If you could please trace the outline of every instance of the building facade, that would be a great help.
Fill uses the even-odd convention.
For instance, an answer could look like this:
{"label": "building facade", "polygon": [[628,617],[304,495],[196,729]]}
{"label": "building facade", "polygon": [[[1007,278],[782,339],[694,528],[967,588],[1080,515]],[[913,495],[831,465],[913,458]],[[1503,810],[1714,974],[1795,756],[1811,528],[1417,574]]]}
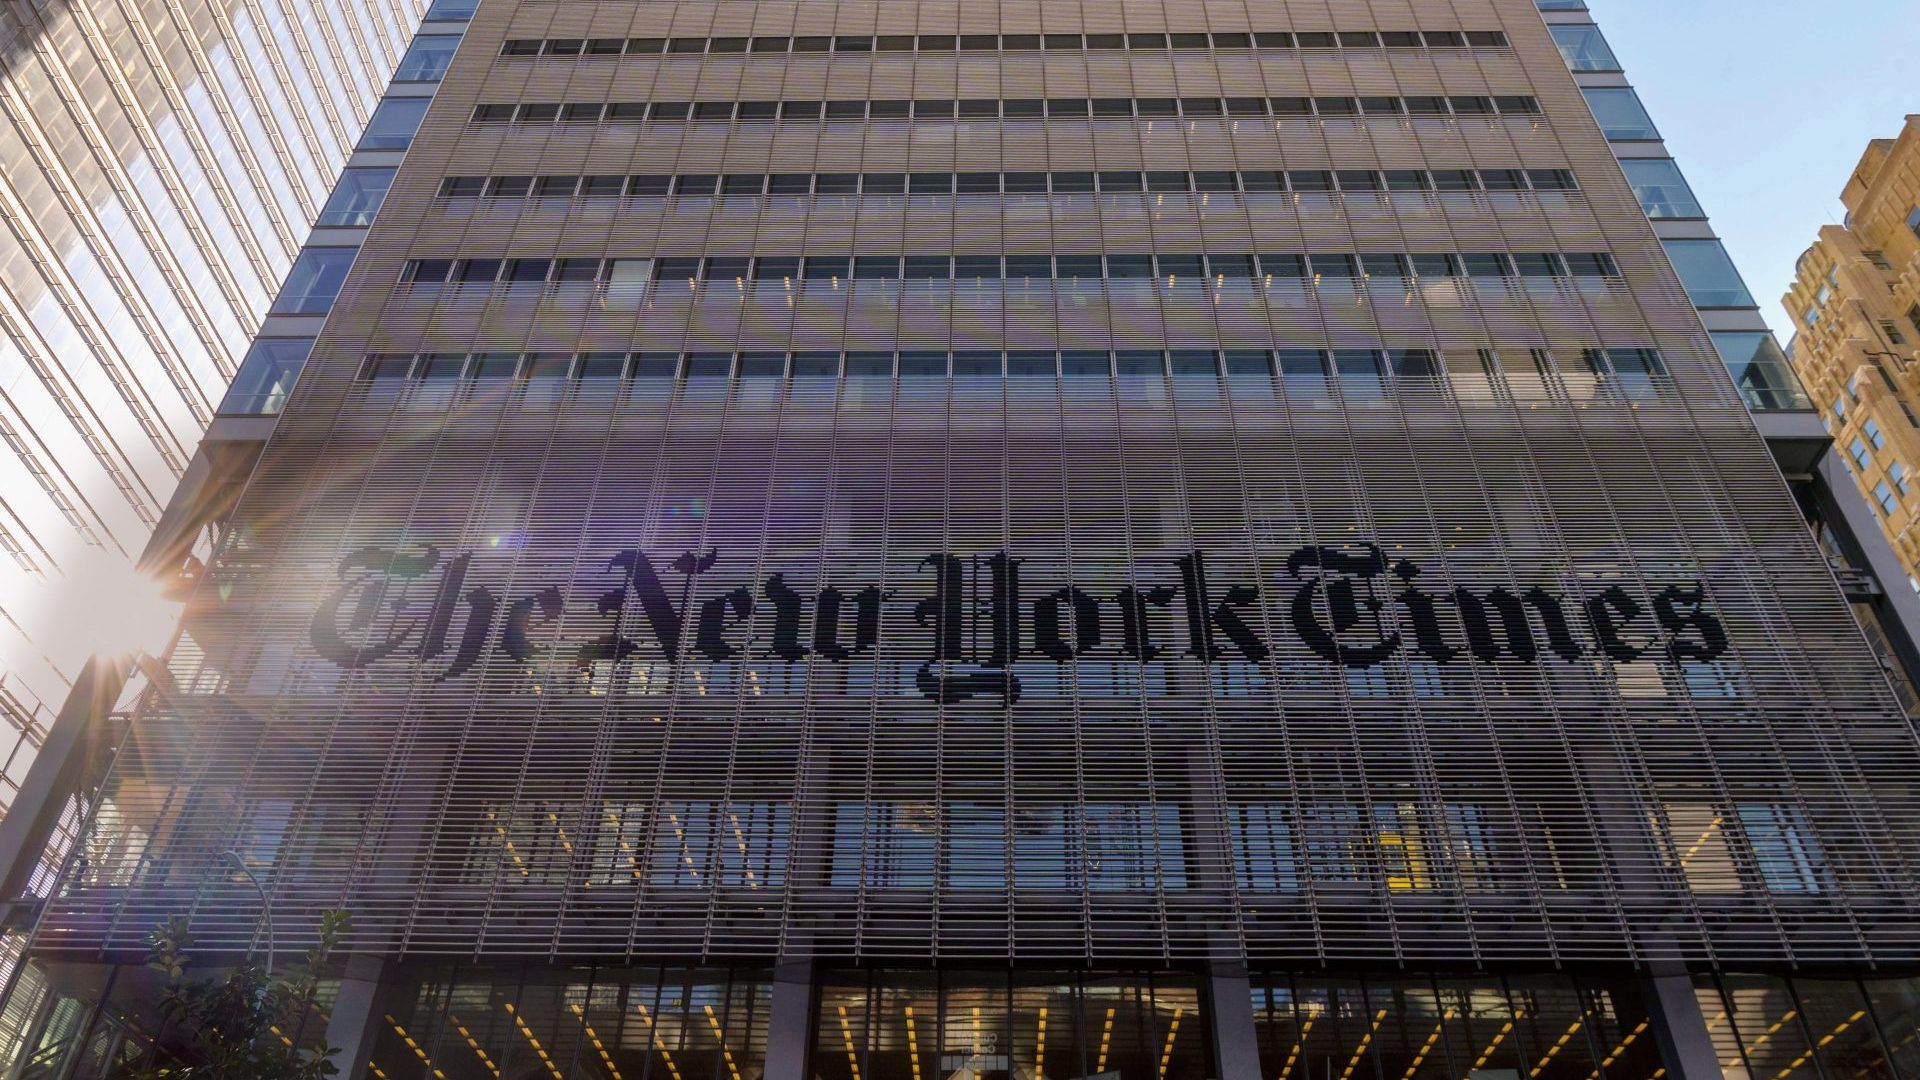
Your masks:
{"label": "building facade", "polygon": [[142,953],[159,922],[185,917],[205,960],[307,944],[322,911],[351,913],[350,956],[300,1039],[335,1046],[345,1075],[390,1078],[1030,1078],[1920,1076],[1920,918],[1915,733],[1708,331],[1690,252],[1658,233],[1616,158],[1623,133],[1531,0],[1068,6],[799,0],[481,0],[414,132],[351,166],[395,170],[372,224],[316,238],[299,260],[337,268],[284,289],[214,430],[204,509],[222,538],[75,850],[34,928],[18,1075],[91,1078],[165,1043]]}
{"label": "building facade", "polygon": [[1912,368],[1920,335],[1920,284],[1915,280],[1920,261],[1920,117],[1909,117],[1898,137],[1872,141],[1840,196],[1848,212],[1844,224],[1823,227],[1817,240],[1799,260],[1795,282],[1783,300],[1796,326],[1791,359],[1834,437],[1853,482],[1872,507],[1907,576],[1906,586],[1920,591],[1920,538],[1914,535],[1913,469],[1920,466],[1920,418],[1914,413],[1918,384]]}
{"label": "building facade", "polygon": [[1808,523],[1905,709],[1915,715],[1920,707],[1920,599],[1912,585],[1911,555],[1897,553],[1883,529],[1887,506],[1870,484],[1857,489],[1853,473],[1772,335],[1757,304],[1713,230],[1706,210],[1693,192],[1602,31],[1580,0],[1541,3],[1552,33],[1699,314],[1804,513]]}
{"label": "building facade", "polygon": [[320,4],[282,0],[204,0],[195,3],[15,2],[0,7],[0,273],[0,598],[0,709],[6,721],[1,814],[89,651],[89,630],[73,610],[103,599],[91,584],[118,571],[127,578],[190,461],[219,401],[312,224],[329,206],[329,190],[406,50],[424,5],[417,0],[353,0]]}

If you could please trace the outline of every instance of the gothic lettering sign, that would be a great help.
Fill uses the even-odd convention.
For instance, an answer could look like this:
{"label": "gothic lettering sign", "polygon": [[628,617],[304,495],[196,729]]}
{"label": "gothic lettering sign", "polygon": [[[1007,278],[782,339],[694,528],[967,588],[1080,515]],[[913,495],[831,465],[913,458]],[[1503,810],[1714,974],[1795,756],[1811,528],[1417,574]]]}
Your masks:
{"label": "gothic lettering sign", "polygon": [[1645,584],[1599,583],[1582,592],[1427,587],[1424,567],[1372,544],[1302,547],[1289,553],[1264,580],[1238,580],[1215,572],[1203,550],[1126,570],[1121,588],[1035,581],[1015,552],[968,558],[932,551],[884,584],[799,585],[783,573],[734,576],[722,549],[670,553],[628,548],[611,555],[593,580],[528,584],[506,591],[476,582],[474,552],[369,547],[347,555],[337,566],[338,580],[310,619],[310,641],[321,656],[344,669],[402,668],[443,682],[469,676],[481,662],[529,663],[538,657],[586,667],[628,661],[675,665],[849,663],[902,652],[888,637],[897,627],[917,652],[908,658],[917,695],[949,703],[978,698],[1018,699],[1027,665],[1101,660],[1143,664],[1176,660],[1258,664],[1283,648],[1336,668],[1365,669],[1401,658],[1445,665],[1471,658],[1533,665],[1586,660],[1708,662],[1727,652],[1728,636],[1699,579]]}

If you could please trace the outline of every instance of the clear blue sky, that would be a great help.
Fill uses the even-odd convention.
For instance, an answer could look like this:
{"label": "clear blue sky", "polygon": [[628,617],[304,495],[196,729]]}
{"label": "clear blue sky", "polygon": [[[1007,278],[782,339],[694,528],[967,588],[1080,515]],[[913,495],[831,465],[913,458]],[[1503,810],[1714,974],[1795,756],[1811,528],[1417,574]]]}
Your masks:
{"label": "clear blue sky", "polygon": [[1841,220],[1838,194],[1870,138],[1896,135],[1906,114],[1920,112],[1920,64],[1913,46],[1920,31],[1920,0],[1588,0],[1589,6],[1783,343],[1792,331],[1777,302],[1792,278],[1794,261],[1814,239],[1820,225]]}

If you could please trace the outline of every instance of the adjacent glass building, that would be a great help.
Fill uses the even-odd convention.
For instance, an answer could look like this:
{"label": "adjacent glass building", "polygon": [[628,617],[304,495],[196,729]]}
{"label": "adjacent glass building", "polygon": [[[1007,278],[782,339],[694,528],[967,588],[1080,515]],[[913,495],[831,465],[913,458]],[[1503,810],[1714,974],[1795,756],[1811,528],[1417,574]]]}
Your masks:
{"label": "adjacent glass building", "polygon": [[7,4],[0,12],[0,219],[0,441],[0,598],[0,708],[6,745],[2,814],[89,650],[73,606],[102,566],[128,569],[156,528],[239,362],[420,21],[422,0],[204,0],[192,3],[73,1]]}
{"label": "adjacent glass building", "polygon": [[321,911],[351,912],[350,955],[293,1041],[325,1042],[349,1077],[730,1079],[1920,1077],[1917,738],[1685,287],[1714,257],[1657,233],[1611,145],[1645,114],[1575,82],[1607,53],[1596,31],[1568,40],[1529,2],[1167,3],[1124,7],[790,0],[482,0],[460,39],[419,46],[438,90],[378,115],[332,206],[340,225],[303,251],[213,432],[238,466],[197,511],[222,529],[179,636],[90,808],[85,838],[36,912],[16,1073],[81,1078],[172,1053],[141,958],[157,923],[186,917],[205,965],[309,942]]}

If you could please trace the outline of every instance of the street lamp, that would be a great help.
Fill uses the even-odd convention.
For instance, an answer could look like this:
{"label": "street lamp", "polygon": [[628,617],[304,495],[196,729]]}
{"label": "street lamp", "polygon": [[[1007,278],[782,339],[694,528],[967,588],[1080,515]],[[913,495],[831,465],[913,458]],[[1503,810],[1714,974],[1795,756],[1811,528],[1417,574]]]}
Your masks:
{"label": "street lamp", "polygon": [[275,941],[269,900],[266,891],[238,852],[231,850],[226,850],[221,853],[221,858],[239,871],[254,888],[261,901],[261,919],[264,924],[266,940],[266,960],[263,972],[263,979],[271,979],[275,952]]}

